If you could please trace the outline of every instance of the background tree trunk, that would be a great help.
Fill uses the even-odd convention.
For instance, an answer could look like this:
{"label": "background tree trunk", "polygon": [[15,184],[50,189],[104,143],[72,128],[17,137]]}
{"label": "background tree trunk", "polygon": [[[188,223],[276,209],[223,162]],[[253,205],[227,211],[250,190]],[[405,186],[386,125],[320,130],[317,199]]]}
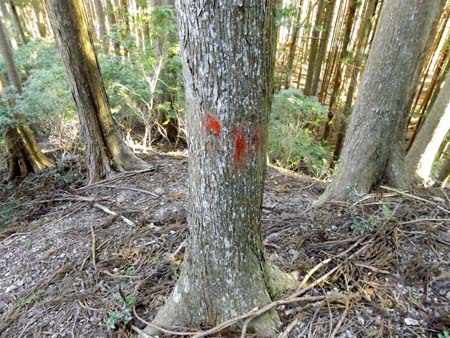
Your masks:
{"label": "background tree trunk", "polygon": [[314,72],[316,64],[319,46],[321,32],[324,14],[325,0],[317,0],[319,1],[316,15],[316,19],[314,25],[312,33],[312,38],[310,48],[310,52],[308,62],[308,66],[306,79],[304,91],[305,95],[312,96],[312,85],[314,78]]}
{"label": "background tree trunk", "polygon": [[447,78],[443,87],[439,92],[439,94],[426,119],[406,157],[407,167],[411,175],[417,174],[425,183],[429,178],[434,161],[441,145],[447,133],[450,129],[450,79]]}
{"label": "background tree trunk", "polygon": [[22,43],[25,44],[28,42],[24,29],[22,25],[18,14],[17,9],[13,1],[9,1],[9,3],[11,10],[11,16],[13,23],[14,26],[17,31],[17,32],[20,37]]}
{"label": "background tree trunk", "polygon": [[53,29],[65,66],[68,80],[77,108],[82,131],[86,145],[86,153],[88,160],[89,184],[109,175],[114,170],[119,171],[141,169],[149,166],[137,157],[124,143],[112,118],[108,100],[100,73],[96,56],[82,4],[77,0],[47,0],[47,6]]}
{"label": "background tree trunk", "polygon": [[364,72],[345,142],[343,152],[335,178],[318,202],[320,204],[327,200],[346,200],[350,189],[360,193],[366,193],[384,177],[393,186],[408,187],[410,177],[405,176],[404,157],[404,146],[408,108],[411,104],[433,25],[441,12],[445,1],[409,0],[397,0],[384,3],[365,71]]}
{"label": "background tree trunk", "polygon": [[103,49],[104,54],[108,54],[109,52],[109,42],[107,38],[105,19],[105,17],[101,0],[94,0],[95,7],[97,15],[98,22],[99,28],[99,33]]}
{"label": "background tree trunk", "polygon": [[[181,51],[186,87],[187,109],[187,124],[189,139],[189,215],[190,243],[181,274],[172,295],[157,315],[153,323],[165,327],[195,325],[213,325],[270,302],[273,289],[264,256],[260,227],[265,162],[268,113],[271,105],[275,34],[274,23],[274,1],[262,1],[251,0],[238,4],[234,0],[201,2],[194,0],[177,0],[177,10],[182,47]],[[272,335],[279,322],[278,315],[273,311],[250,323],[262,335]],[[154,332],[148,327],[147,332]]]}

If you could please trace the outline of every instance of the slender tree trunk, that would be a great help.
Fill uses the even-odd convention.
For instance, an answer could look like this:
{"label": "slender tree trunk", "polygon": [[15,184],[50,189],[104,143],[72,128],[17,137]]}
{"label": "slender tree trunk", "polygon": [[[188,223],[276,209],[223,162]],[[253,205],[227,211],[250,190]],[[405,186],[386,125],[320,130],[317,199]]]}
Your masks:
{"label": "slender tree trunk", "polygon": [[[116,19],[113,5],[110,0],[106,0],[106,5],[107,15],[109,23],[110,29],[110,36],[115,31]],[[118,56],[120,56],[120,46],[119,42],[114,39],[113,44],[114,50],[114,54]]]}
{"label": "slender tree trunk", "polygon": [[40,37],[43,38],[47,37],[48,34],[43,10],[41,0],[32,0],[31,4],[33,8],[35,18],[39,32]]}
{"label": "slender tree trunk", "polygon": [[[274,290],[271,275],[265,260],[261,234],[261,210],[264,178],[268,114],[271,104],[275,33],[274,24],[274,1],[261,1],[251,0],[238,4],[233,0],[200,2],[196,0],[177,0],[177,10],[181,40],[181,53],[186,86],[187,106],[186,110],[189,141],[189,212],[188,221],[190,232],[189,248],[179,279],[169,299],[156,316],[154,323],[162,327],[213,325],[268,303]],[[252,321],[250,325],[262,336],[271,336],[280,322],[274,310]],[[150,327],[146,332],[155,333]],[[236,69],[235,64],[243,65]]]}
{"label": "slender tree trunk", "polygon": [[108,54],[109,52],[109,42],[107,36],[106,30],[105,17],[101,0],[94,0],[95,10],[96,10],[99,27],[99,33],[102,44],[104,54]]}
{"label": "slender tree trunk", "polygon": [[345,142],[342,157],[335,178],[317,203],[320,204],[328,200],[346,200],[351,189],[359,193],[366,193],[384,178],[391,185],[404,188],[410,186],[411,178],[406,175],[404,146],[408,109],[412,102],[423,60],[433,26],[443,7],[445,1],[411,0],[386,1],[382,9],[379,22],[360,87]]}
{"label": "slender tree trunk", "polygon": [[294,23],[294,29],[293,27],[292,37],[290,42],[288,55],[287,59],[286,74],[284,85],[285,88],[289,88],[291,80],[291,76],[293,69],[294,61],[297,48],[298,44],[298,39],[301,26],[301,14],[302,12],[301,7],[297,9],[298,11],[296,19]]}
{"label": "slender tree trunk", "polygon": [[[24,122],[24,118],[19,114],[15,115],[16,125],[7,128],[4,136],[7,147],[8,165],[9,175],[7,180],[11,180],[17,177],[23,177],[30,173],[39,171],[45,168],[53,167],[53,163],[40,151],[34,136],[28,125]],[[12,51],[7,39],[3,23],[0,21],[0,54],[2,55],[6,68],[10,84],[14,86],[19,94],[23,91],[18,70],[14,62]]]}
{"label": "slender tree trunk", "polygon": [[447,79],[428,115],[423,126],[417,136],[407,155],[406,160],[407,167],[411,175],[417,174],[424,182],[428,181],[434,161],[439,150],[441,144],[450,128],[450,78]]}
{"label": "slender tree trunk", "polygon": [[337,161],[340,156],[347,126],[346,120],[350,114],[351,109],[353,104],[354,96],[358,83],[359,74],[362,67],[365,53],[364,52],[368,43],[369,36],[372,29],[373,28],[371,22],[375,14],[377,6],[377,0],[370,0],[367,4],[366,12],[360,26],[357,39],[357,44],[355,50],[355,56],[353,66],[351,69],[350,81],[346,97],[345,105],[342,113],[337,120],[337,132],[336,141],[333,154],[333,160]]}
{"label": "slender tree trunk", "polygon": [[312,34],[312,39],[310,48],[310,52],[308,62],[308,67],[307,74],[304,91],[305,95],[309,96],[312,95],[312,85],[314,78],[314,72],[316,64],[319,47],[320,37],[321,32],[320,32],[319,28],[322,29],[323,18],[324,14],[325,0],[319,0],[318,6],[315,23]]}
{"label": "slender tree trunk", "polygon": [[315,64],[313,78],[311,86],[311,91],[309,95],[316,96],[319,84],[321,77],[320,77],[323,64],[325,59],[331,28],[331,24],[333,20],[333,15],[336,2],[335,0],[327,0],[327,3],[325,7],[325,16],[323,24],[323,29],[321,35],[319,48]]}
{"label": "slender tree trunk", "polygon": [[14,5],[13,1],[9,1],[9,3],[11,10],[11,16],[13,23],[13,24],[17,31],[23,44],[26,44],[28,41],[24,30],[19,17],[16,6]]}
{"label": "slender tree trunk", "polygon": [[325,126],[324,131],[323,137],[325,140],[328,139],[330,131],[332,121],[334,116],[333,111],[338,95],[339,89],[341,85],[343,76],[343,70],[344,66],[343,63],[344,59],[349,52],[348,50],[348,46],[350,42],[353,23],[358,3],[357,4],[357,0],[349,0],[348,8],[345,15],[344,32],[344,36],[343,43],[341,51],[339,55],[337,69],[336,73],[332,81],[333,85],[332,93],[330,99],[329,107],[328,120]]}
{"label": "slender tree trunk", "polygon": [[111,174],[113,170],[118,171],[142,169],[148,166],[145,162],[136,157],[124,143],[112,118],[108,100],[101,77],[96,56],[83,7],[79,0],[47,0],[46,2],[56,40],[64,62],[69,82],[77,108],[81,126],[86,145],[86,152],[89,171],[89,183],[92,183]]}

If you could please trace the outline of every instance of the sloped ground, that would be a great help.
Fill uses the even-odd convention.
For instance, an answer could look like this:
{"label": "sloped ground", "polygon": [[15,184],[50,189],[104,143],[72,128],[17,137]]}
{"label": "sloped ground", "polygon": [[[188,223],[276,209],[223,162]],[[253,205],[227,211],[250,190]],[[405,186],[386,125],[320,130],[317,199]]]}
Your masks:
{"label": "sloped ground", "polygon": [[[57,170],[28,178],[18,186],[0,185],[0,269],[0,336],[5,338],[20,337],[135,337],[137,331],[146,325],[141,319],[150,320],[173,286],[182,261],[186,237],[187,159],[182,156],[153,156],[149,160],[153,168],[147,171],[123,174],[88,188],[82,186],[83,174],[76,159],[60,164]],[[444,190],[428,190],[408,195],[385,188],[375,195],[354,196],[354,204],[331,203],[318,210],[310,208],[311,203],[323,190],[322,183],[270,167],[268,175],[263,215],[263,227],[267,256],[285,271],[297,271],[303,283],[273,304],[278,310],[284,323],[279,337],[435,337],[450,325],[450,200]],[[252,335],[228,329],[211,336],[235,337]]]}

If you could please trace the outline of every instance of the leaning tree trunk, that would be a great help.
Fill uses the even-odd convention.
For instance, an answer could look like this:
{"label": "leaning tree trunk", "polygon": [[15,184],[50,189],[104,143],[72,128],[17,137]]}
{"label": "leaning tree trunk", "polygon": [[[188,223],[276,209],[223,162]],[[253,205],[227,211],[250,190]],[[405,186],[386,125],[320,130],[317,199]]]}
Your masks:
{"label": "leaning tree trunk", "polygon": [[332,183],[316,204],[320,205],[327,200],[346,200],[350,189],[360,193],[368,193],[375,184],[385,178],[389,184],[399,187],[408,187],[410,183],[408,175],[405,175],[404,157],[405,158],[404,146],[408,108],[411,104],[425,53],[434,23],[441,12],[445,1],[413,0],[385,1],[381,12],[379,22],[362,80],[349,127],[337,173]]}
{"label": "leaning tree trunk", "polygon": [[[24,122],[24,118],[19,113],[14,117],[16,124],[7,128],[4,135],[7,151],[8,172],[9,170],[8,181],[18,177],[23,177],[32,172],[38,172],[43,169],[52,167],[53,163],[40,151],[34,136],[28,125]],[[9,83],[14,87],[19,95],[22,91],[22,87],[19,73],[14,62],[12,51],[7,39],[3,24],[0,20],[0,53],[3,58],[7,72]]]}
{"label": "leaning tree trunk", "polygon": [[108,100],[101,76],[96,56],[82,4],[79,0],[47,0],[47,6],[53,29],[65,66],[69,84],[76,104],[82,131],[86,145],[86,153],[88,161],[89,183],[92,183],[111,174],[114,170],[119,171],[141,169],[149,166],[137,157],[124,143],[112,118]]}
{"label": "leaning tree trunk", "polygon": [[[154,324],[167,328],[178,326],[214,325],[268,303],[274,290],[264,256],[261,234],[261,212],[264,178],[268,115],[271,103],[275,32],[274,27],[275,0],[248,0],[239,4],[233,0],[200,2],[196,0],[177,0],[177,10],[181,42],[181,52],[186,88],[187,105],[186,109],[189,140],[189,217],[190,241],[187,255],[178,281],[169,299],[154,319]],[[262,335],[271,335],[279,323],[278,315],[273,311],[253,321],[249,324]],[[155,333],[149,326],[146,332]]]}
{"label": "leaning tree trunk", "polygon": [[450,78],[447,78],[443,87],[439,92],[438,96],[416,138],[406,157],[406,163],[411,175],[417,174],[424,182],[428,181],[431,172],[432,166],[441,145],[447,133],[450,129]]}

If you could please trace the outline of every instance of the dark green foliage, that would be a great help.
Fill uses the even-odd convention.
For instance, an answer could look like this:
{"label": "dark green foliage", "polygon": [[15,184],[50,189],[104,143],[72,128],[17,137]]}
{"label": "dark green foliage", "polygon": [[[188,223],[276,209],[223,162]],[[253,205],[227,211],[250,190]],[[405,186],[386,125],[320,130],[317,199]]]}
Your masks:
{"label": "dark green foliage", "polygon": [[273,103],[269,126],[269,157],[271,161],[283,167],[294,170],[304,172],[319,177],[328,174],[328,165],[330,158],[330,150],[328,146],[315,138],[315,132],[319,127],[327,118],[327,109],[319,103],[315,97],[310,97],[303,95],[299,90],[291,89],[283,90],[275,95]]}

